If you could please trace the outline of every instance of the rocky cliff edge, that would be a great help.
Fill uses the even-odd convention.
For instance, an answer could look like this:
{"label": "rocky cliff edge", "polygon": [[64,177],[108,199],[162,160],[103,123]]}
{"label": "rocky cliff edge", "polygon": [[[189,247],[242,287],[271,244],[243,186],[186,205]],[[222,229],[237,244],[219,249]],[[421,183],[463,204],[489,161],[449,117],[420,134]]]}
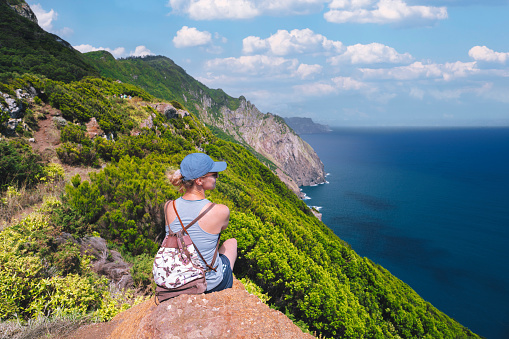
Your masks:
{"label": "rocky cliff edge", "polygon": [[313,339],[312,335],[304,333],[288,318],[281,312],[271,309],[255,296],[248,293],[240,281],[234,280],[233,288],[222,291],[208,294],[192,295],[182,295],[164,302],[156,306],[153,298],[128,310],[117,315],[110,322],[88,325],[71,334],[68,338],[90,339],[137,338],[169,338],[173,339],[196,338],[264,338]]}

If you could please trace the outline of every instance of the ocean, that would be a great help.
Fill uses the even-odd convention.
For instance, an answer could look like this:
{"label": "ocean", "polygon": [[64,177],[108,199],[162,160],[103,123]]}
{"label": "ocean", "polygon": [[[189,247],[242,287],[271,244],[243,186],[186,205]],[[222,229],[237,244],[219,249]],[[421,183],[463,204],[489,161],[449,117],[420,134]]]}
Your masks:
{"label": "ocean", "polygon": [[324,164],[328,183],[300,189],[306,194],[306,204],[319,208],[324,223],[359,254],[381,265],[410,286],[427,301],[474,332],[489,339],[509,339],[509,128],[335,128],[331,133],[301,135],[315,150]]}

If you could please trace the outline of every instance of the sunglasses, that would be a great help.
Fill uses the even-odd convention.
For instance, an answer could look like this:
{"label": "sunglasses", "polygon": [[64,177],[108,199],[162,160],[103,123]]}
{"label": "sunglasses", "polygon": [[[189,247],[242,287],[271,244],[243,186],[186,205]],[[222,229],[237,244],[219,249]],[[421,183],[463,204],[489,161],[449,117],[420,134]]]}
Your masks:
{"label": "sunglasses", "polygon": [[217,179],[219,174],[217,172],[213,172],[215,173],[212,173],[202,176],[202,178],[211,177],[213,177]]}

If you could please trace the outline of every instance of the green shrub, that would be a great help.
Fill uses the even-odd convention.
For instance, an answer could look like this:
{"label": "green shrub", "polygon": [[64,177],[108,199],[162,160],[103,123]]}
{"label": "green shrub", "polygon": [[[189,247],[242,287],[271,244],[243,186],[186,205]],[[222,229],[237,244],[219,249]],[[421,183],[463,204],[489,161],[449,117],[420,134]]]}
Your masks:
{"label": "green shrub", "polygon": [[170,101],[170,102],[173,106],[174,107],[177,109],[185,110],[183,109],[185,109],[178,101],[174,100]]}
{"label": "green shrub", "polygon": [[113,316],[135,304],[145,300],[145,298],[135,297],[133,291],[128,290],[123,293],[114,292],[109,290],[109,284],[107,278],[100,278],[90,270],[90,257],[80,255],[79,246],[74,242],[69,240],[58,245],[54,240],[60,233],[48,223],[46,215],[35,213],[1,232],[0,253],[0,319],[4,320],[14,318],[26,320],[40,316],[63,316],[73,314],[85,315],[89,314],[99,321],[109,320]]}
{"label": "green shrub", "polygon": [[65,172],[63,168],[60,164],[54,163],[48,163],[43,169],[43,174],[44,176],[39,180],[43,181],[50,182],[60,181],[64,179],[64,176]]}
{"label": "green shrub", "polygon": [[88,146],[92,146],[92,141],[86,134],[86,130],[84,126],[79,126],[70,123],[62,128],[60,138],[61,142],[71,142]]}
{"label": "green shrub", "polygon": [[64,163],[71,165],[77,166],[82,165],[95,167],[99,167],[99,160],[96,152],[94,148],[87,145],[78,144],[70,142],[63,142],[56,150],[57,154],[60,160]]}
{"label": "green shrub", "polygon": [[134,282],[135,287],[141,289],[146,289],[154,284],[153,281],[152,267],[153,269],[154,256],[146,253],[139,254],[141,255],[133,257],[124,256],[124,260],[125,259],[133,264],[130,271],[132,277]]}
{"label": "green shrub", "polygon": [[9,185],[19,186],[24,184],[30,187],[38,182],[38,178],[42,176],[44,171],[41,163],[41,157],[33,152],[30,146],[23,140],[0,140],[0,173],[3,173],[0,177],[0,190],[4,190]]}
{"label": "green shrub", "polygon": [[166,167],[164,163],[167,159],[160,157],[150,157],[143,160],[136,158],[125,157],[115,164],[109,164],[103,171],[90,174],[91,181],[81,181],[77,178],[73,178],[72,185],[68,185],[66,189],[68,202],[73,209],[85,217],[86,222],[91,223],[94,231],[100,232],[101,236],[117,244],[125,252],[135,255],[143,253],[155,254],[158,250],[157,239],[164,230],[164,216],[162,212],[162,206],[169,197],[176,196],[175,190],[171,188],[165,177]]}
{"label": "green shrub", "polygon": [[91,233],[91,229],[90,225],[86,220],[86,216],[84,216],[80,213],[67,205],[60,205],[52,208],[51,213],[51,223],[56,227],[60,229],[64,232],[71,234],[76,238],[80,238],[85,236]]}

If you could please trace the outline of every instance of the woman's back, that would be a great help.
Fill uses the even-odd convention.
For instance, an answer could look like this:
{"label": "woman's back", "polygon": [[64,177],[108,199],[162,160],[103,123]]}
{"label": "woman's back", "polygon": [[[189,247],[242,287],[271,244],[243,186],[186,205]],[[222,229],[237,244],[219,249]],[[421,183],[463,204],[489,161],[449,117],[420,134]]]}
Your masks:
{"label": "woman's back", "polygon": [[[200,226],[200,221],[188,228],[187,231],[196,247],[200,251],[207,264],[211,264],[213,260],[220,234],[209,233]],[[176,209],[185,227],[192,221],[204,210],[206,206],[210,204],[210,201],[206,199],[192,200],[186,200],[182,198],[178,198],[175,202]],[[207,286],[207,290],[212,289],[220,283],[223,275],[222,269],[222,265],[219,265],[219,257],[217,256],[213,266],[217,271],[211,271],[206,274]],[[179,219],[176,216],[173,207],[173,203],[169,203],[168,209],[169,225],[166,225],[166,232],[168,235],[168,226],[174,234],[182,229]],[[212,213],[216,206],[208,212]],[[205,262],[202,267],[206,267]]]}

